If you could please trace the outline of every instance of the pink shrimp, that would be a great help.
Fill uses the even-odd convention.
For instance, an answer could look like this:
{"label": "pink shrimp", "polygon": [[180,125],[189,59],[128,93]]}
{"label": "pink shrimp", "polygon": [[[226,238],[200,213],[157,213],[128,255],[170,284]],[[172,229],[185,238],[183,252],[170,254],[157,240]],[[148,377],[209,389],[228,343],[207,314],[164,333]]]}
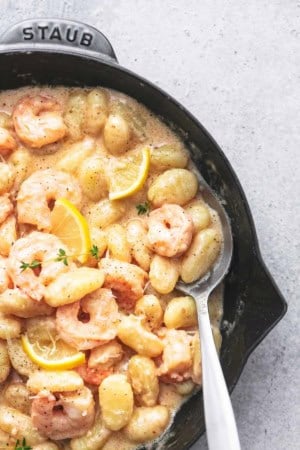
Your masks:
{"label": "pink shrimp", "polygon": [[162,357],[162,363],[158,369],[158,374],[164,382],[175,383],[184,381],[192,377],[193,356],[192,351],[192,338],[183,330],[173,330],[165,330],[165,336],[163,340],[164,345],[164,349]]}
{"label": "pink shrimp", "polygon": [[9,195],[7,194],[3,194],[5,195],[0,196],[0,224],[2,224],[6,219],[13,211],[13,205],[9,198]]}
{"label": "pink shrimp", "polygon": [[82,197],[79,182],[71,175],[64,172],[52,169],[46,169],[34,172],[31,176],[24,181],[21,186],[17,198],[17,205],[18,219],[19,223],[25,223],[35,225],[39,230],[50,231],[51,227],[51,203],[61,197],[65,198],[78,207],[80,206]]}
{"label": "pink shrimp", "polygon": [[[58,253],[60,249],[68,253],[67,247],[55,236],[50,234],[38,232],[33,232],[26,237],[18,239],[12,246],[8,260],[8,273],[15,285],[36,301],[43,299],[45,287],[60,274],[69,270],[74,267],[74,263],[70,261],[67,267],[62,261],[57,261]],[[38,273],[34,272],[34,268],[26,267],[26,264],[31,264],[34,260],[38,263],[37,268]]]}
{"label": "pink shrimp", "polygon": [[148,274],[146,272],[136,265],[109,258],[104,258],[100,261],[99,266],[104,272],[106,276],[105,278],[104,287],[110,288],[115,296],[120,307],[126,310],[130,310],[134,307],[137,300],[143,296],[145,284],[148,278]]}
{"label": "pink shrimp", "polygon": [[15,130],[20,140],[26,144],[34,148],[40,148],[46,145],[56,142],[65,136],[67,128],[63,120],[62,113],[62,109],[59,103],[53,98],[40,95],[35,96],[27,96],[21,99],[16,105],[13,112],[13,119]]}
{"label": "pink shrimp", "polygon": [[91,385],[99,386],[105,378],[112,374],[113,374],[113,368],[104,369],[100,367],[91,368],[89,368],[86,362],[84,365],[77,367],[76,371],[78,372],[85,382]]}
{"label": "pink shrimp", "polygon": [[57,393],[41,392],[33,399],[31,411],[31,416],[33,424],[38,430],[42,434],[51,439],[58,440],[79,437],[85,435],[93,425],[95,417],[95,403],[91,391],[86,387],[84,387],[78,391]]}
{"label": "pink shrimp", "polygon": [[170,257],[179,256],[187,250],[191,244],[194,228],[192,219],[189,214],[185,212],[181,206],[173,204],[166,204],[161,207],[152,211],[149,216],[148,223],[149,228],[148,235],[148,242],[151,249],[159,255]]}
{"label": "pink shrimp", "polygon": [[120,343],[117,340],[113,340],[92,350],[88,360],[88,366],[91,368],[101,367],[104,369],[111,368],[113,365],[121,360],[123,356],[123,349]]}
{"label": "pink shrimp", "polygon": [[98,289],[77,302],[57,308],[56,319],[57,331],[62,339],[79,350],[84,350],[91,349],[107,342],[115,338],[117,333],[117,328],[119,321],[118,307],[110,289]]}

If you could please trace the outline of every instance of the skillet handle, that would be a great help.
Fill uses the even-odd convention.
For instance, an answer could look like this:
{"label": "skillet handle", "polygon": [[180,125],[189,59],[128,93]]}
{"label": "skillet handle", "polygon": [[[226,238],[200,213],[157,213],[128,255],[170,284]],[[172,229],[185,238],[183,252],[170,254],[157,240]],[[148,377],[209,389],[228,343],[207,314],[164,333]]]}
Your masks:
{"label": "skillet handle", "polygon": [[82,54],[86,54],[117,63],[118,62],[112,46],[104,34],[95,28],[78,21],[73,21],[65,19],[30,19],[15,24],[2,34],[0,40],[0,44],[14,48],[23,48],[27,50],[46,50]]}

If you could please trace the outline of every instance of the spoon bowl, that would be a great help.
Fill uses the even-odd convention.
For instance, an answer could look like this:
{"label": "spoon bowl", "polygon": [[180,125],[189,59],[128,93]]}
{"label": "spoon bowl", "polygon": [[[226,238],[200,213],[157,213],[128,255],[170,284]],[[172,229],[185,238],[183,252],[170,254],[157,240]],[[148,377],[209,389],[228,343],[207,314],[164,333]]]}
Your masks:
{"label": "spoon bowl", "polygon": [[219,217],[221,225],[223,238],[222,248],[218,259],[211,270],[201,278],[191,283],[184,283],[182,280],[177,283],[176,288],[187,295],[198,296],[204,293],[210,294],[215,287],[220,283],[227,273],[229,269],[233,252],[233,241],[230,220],[221,202],[210,187],[198,172],[197,175],[201,188],[201,193],[205,201],[210,207],[216,211]]}
{"label": "spoon bowl", "polygon": [[226,212],[221,203],[217,198],[212,190],[202,177],[198,174],[204,200],[218,213],[222,227],[223,239],[223,245],[218,259],[211,270],[203,277],[189,284],[179,281],[176,288],[185,294],[194,297],[196,303],[200,336],[202,359],[202,378],[205,418],[208,445],[210,450],[240,450],[240,444],[235,420],[231,402],[215,346],[211,328],[208,310],[208,299],[211,292],[222,280],[229,270],[233,251],[233,241],[230,222]]}

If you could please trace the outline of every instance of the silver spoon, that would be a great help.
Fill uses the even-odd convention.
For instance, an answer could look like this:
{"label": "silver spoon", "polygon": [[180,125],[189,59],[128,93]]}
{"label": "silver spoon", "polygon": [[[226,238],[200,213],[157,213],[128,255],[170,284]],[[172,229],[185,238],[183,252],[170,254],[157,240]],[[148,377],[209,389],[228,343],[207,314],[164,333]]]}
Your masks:
{"label": "silver spoon", "polygon": [[177,288],[184,293],[193,296],[196,302],[201,345],[202,359],[202,377],[206,431],[207,435],[208,445],[210,450],[240,450],[239,438],[232,406],[230,398],[214,342],[210,322],[208,311],[208,298],[213,289],[219,284],[226,274],[229,268],[232,256],[233,248],[233,241],[229,219],[223,207],[203,178],[197,174],[203,189],[202,193],[205,200],[219,215],[222,226],[224,242],[222,251],[217,262],[209,274],[198,280],[192,283],[188,284],[181,282],[177,283]]}

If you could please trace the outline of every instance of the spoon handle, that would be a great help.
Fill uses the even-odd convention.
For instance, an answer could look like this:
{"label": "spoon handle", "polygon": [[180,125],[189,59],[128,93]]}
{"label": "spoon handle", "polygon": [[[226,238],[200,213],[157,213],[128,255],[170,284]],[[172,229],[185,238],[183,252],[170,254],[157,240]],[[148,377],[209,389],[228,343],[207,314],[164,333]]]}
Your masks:
{"label": "spoon handle", "polygon": [[217,352],[215,346],[211,328],[207,305],[208,293],[197,298],[197,307],[201,346],[202,358],[203,393],[204,401],[205,419],[208,445],[210,450],[240,450],[239,438],[232,406]]}

